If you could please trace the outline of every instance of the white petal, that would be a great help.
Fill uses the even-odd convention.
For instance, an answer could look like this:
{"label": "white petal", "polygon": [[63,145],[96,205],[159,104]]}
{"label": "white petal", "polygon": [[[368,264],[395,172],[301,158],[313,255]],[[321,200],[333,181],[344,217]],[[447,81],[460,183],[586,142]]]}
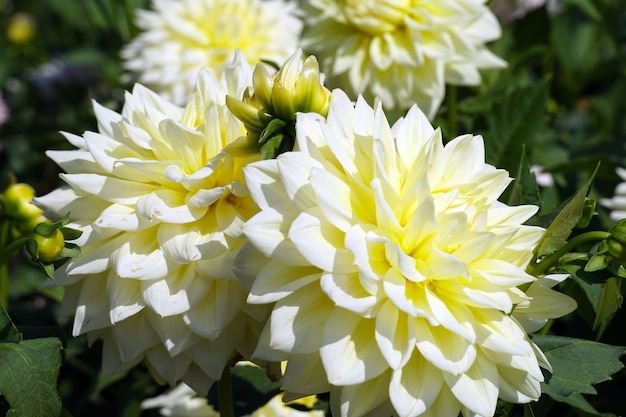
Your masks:
{"label": "white petal", "polygon": [[342,248],[344,239],[344,233],[329,224],[318,217],[320,211],[316,210],[311,214],[306,212],[302,213],[295,219],[290,228],[288,236],[302,255],[313,265],[323,270],[341,273],[354,272],[356,269],[353,263],[354,259],[352,254],[347,250]]}
{"label": "white petal", "polygon": [[456,398],[466,407],[471,411],[481,416],[492,416],[495,412],[498,396],[498,373],[495,365],[488,358],[478,355],[473,366],[465,372],[458,375],[446,373],[443,374],[445,381]]}
{"label": "white petal", "polygon": [[[378,376],[388,369],[388,365],[381,353],[375,340],[374,333],[375,323],[373,319],[364,319],[353,313],[340,309],[335,308],[324,327],[320,354],[330,383],[334,385],[352,385],[362,383]],[[341,322],[341,326],[336,325]]]}
{"label": "white petal", "polygon": [[431,365],[420,355],[416,352],[403,367],[393,372],[391,381],[389,385],[389,397],[398,415],[405,417],[415,417],[420,415],[431,407],[439,395],[442,389],[443,381],[440,371]]}
{"label": "white petal", "polygon": [[415,329],[413,325],[413,320],[408,317],[405,313],[399,311],[391,302],[388,301],[382,305],[377,314],[376,319],[376,326],[375,337],[381,352],[392,369],[396,370],[405,366],[415,348],[416,340]]}

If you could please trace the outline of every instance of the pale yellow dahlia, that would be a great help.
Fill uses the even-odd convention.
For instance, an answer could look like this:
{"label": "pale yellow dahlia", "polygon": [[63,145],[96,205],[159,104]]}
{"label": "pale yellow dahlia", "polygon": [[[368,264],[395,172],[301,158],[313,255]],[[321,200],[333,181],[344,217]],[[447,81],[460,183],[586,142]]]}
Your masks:
{"label": "pale yellow dahlia", "polygon": [[240,355],[248,356],[254,348],[263,312],[245,305],[249,289],[232,274],[232,264],[237,252],[244,242],[241,226],[257,209],[243,184],[242,166],[260,157],[235,158],[221,150],[244,134],[243,125],[225,106],[225,94],[240,95],[251,83],[251,68],[239,54],[232,67],[226,69],[220,82],[207,71],[201,71],[192,100],[184,109],[170,103],[141,85],[136,85],[131,93],[127,93],[121,115],[94,103],[99,132],[87,132],[82,136],[63,133],[76,150],[47,152],[66,173],[60,175],[68,186],[36,199],[37,205],[58,216],[71,212],[70,227],[84,232],[78,242],[84,255],[71,260],[60,269],[51,285],[67,287],[62,307],[62,315],[74,314],[73,335],[87,334],[89,342],[103,338],[103,372],[111,373],[127,369],[144,359],[157,381],[172,383],[182,380],[200,393],[205,393],[229,360]]}
{"label": "pale yellow dahlia", "polygon": [[136,38],[123,48],[121,55],[124,60],[124,67],[136,76],[137,80],[178,105],[186,103],[193,89],[198,70],[203,67],[207,67],[219,75],[232,60],[236,49],[240,50],[249,62],[254,64],[262,60],[271,61],[280,64],[290,56],[297,47],[302,24],[294,15],[295,5],[286,0],[153,0],[153,10],[141,10],[137,12],[136,24],[142,31]]}
{"label": "pale yellow dahlia", "polygon": [[[511,181],[507,172],[485,163],[482,137],[463,134],[443,146],[441,135],[415,106],[391,128],[378,100],[373,109],[360,97],[354,106],[342,90],[333,91],[327,120],[313,113],[297,115],[296,151],[245,166],[244,172],[249,191],[261,210],[242,227],[251,244],[269,259],[254,281],[248,303],[275,303],[254,355],[264,360],[288,360],[283,382],[288,398],[330,391],[333,416],[421,416],[446,417],[493,416],[498,398],[519,404],[539,399],[543,377],[540,366],[551,369],[540,350],[533,344],[523,326],[510,314],[521,304],[521,313],[531,317],[536,311],[541,319],[563,315],[575,306],[567,297],[534,300],[550,293],[551,282],[534,289],[538,279],[524,272],[535,245],[545,230],[523,224],[538,208],[534,206],[508,206],[496,200]],[[265,262],[250,249],[240,252],[249,274]],[[526,294],[517,287],[532,285]]]}
{"label": "pale yellow dahlia", "polygon": [[462,85],[478,85],[481,79],[478,69],[503,67],[505,63],[485,48],[485,43],[500,37],[500,26],[492,12],[485,6],[486,0],[311,0],[304,3],[302,15],[305,22],[302,44],[306,52],[316,55],[320,61],[321,68],[326,74],[326,84],[331,87],[340,87],[351,95],[362,94],[368,99],[381,97],[384,108],[405,110],[415,102],[432,119],[445,94],[445,84]]}

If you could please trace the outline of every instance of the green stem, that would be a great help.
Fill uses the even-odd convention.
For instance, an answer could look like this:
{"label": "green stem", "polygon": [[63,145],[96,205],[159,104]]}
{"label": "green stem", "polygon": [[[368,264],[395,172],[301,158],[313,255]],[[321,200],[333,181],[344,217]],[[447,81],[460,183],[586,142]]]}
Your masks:
{"label": "green stem", "polygon": [[584,243],[594,241],[601,241],[610,236],[610,233],[603,231],[593,231],[584,233],[573,238],[565,245],[562,248],[546,257],[539,262],[529,264],[526,271],[533,276],[537,276],[541,275],[559,260],[559,258],[578,246]]}
{"label": "green stem", "polygon": [[[8,264],[4,258],[4,260],[0,258],[0,302],[6,311],[8,309]],[[9,233],[10,226],[10,222],[5,220],[2,224],[0,231],[0,254],[4,252],[7,244]]]}
{"label": "green stem", "polygon": [[457,86],[448,86],[447,98],[448,110],[448,130],[449,138],[455,138],[458,130],[458,120],[457,97]]}
{"label": "green stem", "polygon": [[234,417],[234,406],[232,392],[232,387],[231,370],[228,364],[224,369],[222,376],[218,382],[218,401],[220,417]]}
{"label": "green stem", "polygon": [[0,252],[0,264],[6,265],[8,257],[18,250],[23,247],[25,243],[28,239],[28,237],[23,237],[13,242],[7,246],[3,248]]}

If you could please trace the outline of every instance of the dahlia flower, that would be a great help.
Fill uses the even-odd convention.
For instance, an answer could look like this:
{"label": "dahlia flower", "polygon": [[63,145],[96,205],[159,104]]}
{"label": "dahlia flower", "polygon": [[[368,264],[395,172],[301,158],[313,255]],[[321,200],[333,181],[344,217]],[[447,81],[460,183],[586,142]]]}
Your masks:
{"label": "dahlia flower", "polygon": [[281,63],[296,49],[302,25],[301,21],[293,15],[296,5],[284,0],[153,0],[154,10],[141,10],[137,12],[136,25],[143,31],[121,50],[121,56],[125,60],[124,67],[137,77],[138,81],[179,105],[186,103],[193,89],[198,70],[203,67],[207,67],[219,75],[232,60],[236,49],[240,49],[249,62],[254,63],[264,60]]}
{"label": "dahlia flower", "polygon": [[307,52],[316,55],[320,61],[322,71],[326,73],[328,86],[342,88],[352,96],[363,94],[367,100],[380,96],[385,108],[404,110],[416,102],[430,118],[434,116],[445,94],[445,84],[462,85],[478,85],[481,79],[478,69],[503,67],[505,63],[485,48],[485,43],[500,37],[500,27],[495,17],[485,5],[486,0],[401,0],[362,1],[310,0],[303,8],[302,14],[305,24],[302,40],[303,49]]}
{"label": "dahlia flower", "polygon": [[619,183],[616,187],[614,192],[614,196],[610,199],[606,198],[600,200],[601,204],[611,210],[610,215],[610,219],[616,222],[626,217],[626,169],[619,167],[616,168],[616,172],[623,182]]}
{"label": "dahlia flower", "polygon": [[173,384],[181,379],[199,393],[207,392],[213,381],[220,378],[224,367],[233,357],[248,356],[254,348],[264,310],[245,305],[249,287],[237,280],[232,271],[232,264],[237,252],[244,242],[241,226],[257,209],[243,184],[242,166],[260,157],[236,158],[220,150],[244,134],[243,126],[225,106],[225,94],[240,95],[251,83],[252,70],[239,54],[233,65],[225,70],[220,82],[207,71],[201,71],[192,101],[184,108],[177,107],[139,84],[127,95],[121,115],[94,103],[99,132],[87,132],[82,136],[63,133],[76,150],[47,152],[66,173],[60,175],[67,185],[37,199],[35,203],[57,217],[71,211],[71,221],[67,226],[84,232],[78,241],[84,255],[71,260],[60,269],[51,285],[67,287],[62,306],[62,315],[74,314],[73,335],[86,334],[90,342],[103,338],[103,372],[112,373],[127,369],[144,359],[156,380]]}
{"label": "dahlia flower", "polygon": [[[271,361],[288,360],[282,385],[287,399],[329,391],[334,416],[385,415],[455,417],[461,412],[466,416],[493,416],[498,398],[522,404],[540,397],[541,366],[551,369],[544,356],[512,313],[519,304],[527,316],[541,310],[540,319],[559,316],[573,307],[569,299],[554,296],[551,304],[542,299],[537,307],[532,292],[519,289],[539,281],[524,271],[544,228],[522,225],[538,208],[534,206],[508,206],[496,200],[511,181],[507,172],[485,163],[482,137],[463,134],[443,146],[440,130],[435,130],[416,106],[390,128],[379,100],[372,109],[360,96],[354,106],[342,90],[334,90],[327,119],[312,113],[297,115],[296,149],[275,159],[252,163],[244,168],[245,181],[260,210],[242,228],[253,247],[241,252],[238,265],[245,262],[250,271],[260,267],[247,302],[255,304],[274,304],[253,357]],[[545,285],[533,293],[546,295]],[[254,248],[269,260],[256,256]]]}

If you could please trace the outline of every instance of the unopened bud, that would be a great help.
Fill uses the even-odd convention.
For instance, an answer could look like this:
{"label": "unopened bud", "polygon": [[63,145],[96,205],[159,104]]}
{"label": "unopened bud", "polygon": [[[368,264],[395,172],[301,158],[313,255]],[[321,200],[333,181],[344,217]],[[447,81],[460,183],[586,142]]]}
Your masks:
{"label": "unopened bud", "polygon": [[[242,98],[226,97],[226,103],[231,112],[245,125],[247,132],[246,144],[257,141],[257,147],[264,159],[275,158],[278,154],[292,149],[295,142],[295,121],[297,112],[314,112],[326,117],[329,109],[331,92],[322,84],[322,79],[317,61],[312,55],[303,61],[302,56],[302,51],[298,50],[289,58],[279,71],[272,76],[262,64],[257,65],[253,73],[253,88],[246,90]],[[283,122],[281,129],[276,129],[275,118]],[[232,150],[238,149],[231,146]]]}
{"label": "unopened bud", "polygon": [[37,259],[43,262],[50,262],[58,258],[62,252],[65,246],[65,239],[62,233],[59,229],[55,229],[48,237],[38,233],[34,233],[33,237],[37,244]]}
{"label": "unopened bud", "polygon": [[23,183],[14,183],[7,188],[1,196],[2,203],[5,215],[14,219],[23,220],[31,219],[39,216],[44,212],[30,202],[35,197],[35,191],[30,185]]}

